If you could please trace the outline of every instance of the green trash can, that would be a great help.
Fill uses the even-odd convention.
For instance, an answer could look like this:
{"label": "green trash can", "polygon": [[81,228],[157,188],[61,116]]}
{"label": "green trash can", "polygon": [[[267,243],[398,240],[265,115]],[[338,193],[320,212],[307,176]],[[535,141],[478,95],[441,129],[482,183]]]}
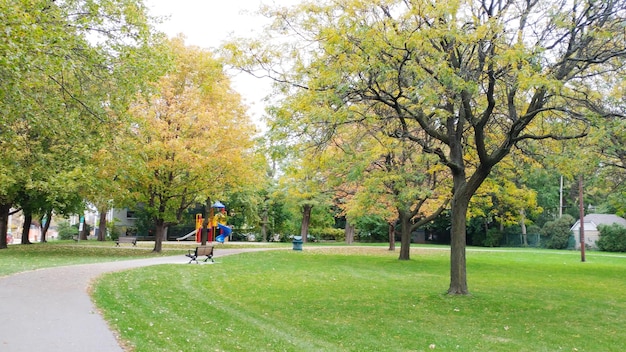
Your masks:
{"label": "green trash can", "polygon": [[293,250],[297,250],[301,251],[303,242],[302,240],[302,236],[294,236],[292,241],[293,245]]}

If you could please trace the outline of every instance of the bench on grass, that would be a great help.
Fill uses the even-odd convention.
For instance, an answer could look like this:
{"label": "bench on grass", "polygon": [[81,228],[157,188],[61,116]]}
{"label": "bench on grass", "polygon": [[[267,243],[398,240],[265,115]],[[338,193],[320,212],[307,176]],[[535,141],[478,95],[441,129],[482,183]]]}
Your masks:
{"label": "bench on grass", "polygon": [[120,243],[132,243],[134,247],[135,245],[136,247],[137,237],[123,236],[121,237],[119,237],[116,241],[116,246],[120,246]]}
{"label": "bench on grass", "polygon": [[195,250],[190,250],[189,249],[188,254],[184,255],[190,258],[191,258],[189,262],[190,263],[194,261],[198,264],[198,257],[206,256],[206,258],[203,262],[207,262],[209,258],[213,262],[214,262],[213,257],[213,246],[200,246],[195,248]]}

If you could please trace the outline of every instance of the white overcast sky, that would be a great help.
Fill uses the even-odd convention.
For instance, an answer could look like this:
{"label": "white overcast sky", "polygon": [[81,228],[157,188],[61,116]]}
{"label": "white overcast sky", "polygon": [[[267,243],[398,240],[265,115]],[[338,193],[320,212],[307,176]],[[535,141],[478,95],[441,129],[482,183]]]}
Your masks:
{"label": "white overcast sky", "polygon": [[[287,6],[297,4],[301,0],[143,0],[153,16],[170,16],[167,20],[157,28],[172,37],[180,33],[184,34],[186,38],[186,44],[207,48],[217,48],[231,35],[242,37],[255,37],[259,32],[268,19],[254,14],[262,4]],[[269,82],[255,78],[243,73],[233,77],[233,88],[241,94],[245,104],[249,106],[249,111],[253,121],[258,122],[264,110],[262,100],[269,91]]]}

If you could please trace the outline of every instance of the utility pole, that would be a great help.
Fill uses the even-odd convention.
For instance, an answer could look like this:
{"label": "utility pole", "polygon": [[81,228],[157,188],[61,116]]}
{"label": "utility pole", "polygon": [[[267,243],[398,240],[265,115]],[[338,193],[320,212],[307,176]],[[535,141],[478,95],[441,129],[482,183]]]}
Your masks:
{"label": "utility pole", "polygon": [[586,262],[585,253],[585,249],[584,226],[584,217],[583,192],[583,178],[582,173],[579,177],[579,206],[580,216],[579,225],[580,223],[579,230],[579,236],[581,252],[581,262]]}

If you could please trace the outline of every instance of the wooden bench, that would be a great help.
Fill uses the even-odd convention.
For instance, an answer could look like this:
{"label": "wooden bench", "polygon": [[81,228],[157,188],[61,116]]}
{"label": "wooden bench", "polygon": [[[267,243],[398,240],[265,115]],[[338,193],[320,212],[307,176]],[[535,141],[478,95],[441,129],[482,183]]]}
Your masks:
{"label": "wooden bench", "polygon": [[200,246],[195,248],[195,250],[189,250],[187,255],[186,253],[187,257],[191,258],[189,262],[190,263],[194,261],[198,264],[198,257],[205,256],[206,256],[206,258],[203,262],[207,262],[209,258],[213,262],[214,262],[213,257],[213,246]]}
{"label": "wooden bench", "polygon": [[134,247],[135,245],[136,247],[137,237],[123,236],[121,237],[119,237],[116,241],[116,246],[120,246],[120,243],[132,243]]}

